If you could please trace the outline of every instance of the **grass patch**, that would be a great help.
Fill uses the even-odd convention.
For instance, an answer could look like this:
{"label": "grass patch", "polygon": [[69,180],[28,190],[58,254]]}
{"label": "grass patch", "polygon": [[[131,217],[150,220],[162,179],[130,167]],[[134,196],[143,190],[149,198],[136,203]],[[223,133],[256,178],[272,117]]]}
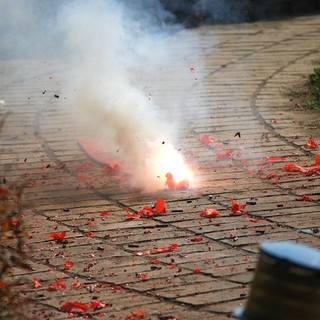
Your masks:
{"label": "grass patch", "polygon": [[320,110],[320,68],[315,68],[313,73],[309,75],[310,94],[307,100],[307,105],[309,108],[316,109]]}

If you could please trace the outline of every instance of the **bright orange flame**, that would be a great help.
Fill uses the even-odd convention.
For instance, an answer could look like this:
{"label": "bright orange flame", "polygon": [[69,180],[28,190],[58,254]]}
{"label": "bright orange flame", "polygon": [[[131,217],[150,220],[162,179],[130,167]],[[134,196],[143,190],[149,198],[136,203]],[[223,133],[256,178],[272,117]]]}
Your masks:
{"label": "bright orange flame", "polygon": [[[168,174],[171,174],[174,181],[177,186],[178,186],[180,182],[182,187],[177,189],[185,189],[192,185],[193,179],[193,174],[191,170],[186,163],[181,153],[175,149],[173,145],[169,143],[164,143],[166,144],[162,144],[161,148],[158,148],[153,156],[154,161],[153,166],[154,172],[160,179],[163,184],[161,185],[165,185],[168,180]],[[172,187],[171,187],[168,185],[168,189],[176,189]]]}

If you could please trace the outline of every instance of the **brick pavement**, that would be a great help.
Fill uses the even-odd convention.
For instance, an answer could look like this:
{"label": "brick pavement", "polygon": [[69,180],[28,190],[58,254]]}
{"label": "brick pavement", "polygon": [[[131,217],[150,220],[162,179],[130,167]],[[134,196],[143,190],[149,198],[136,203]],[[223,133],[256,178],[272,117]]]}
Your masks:
{"label": "brick pavement", "polygon": [[[130,189],[120,189],[114,178],[102,173],[99,165],[89,160],[73,138],[73,121],[59,81],[63,68],[58,61],[18,60],[0,61],[0,98],[6,102],[0,109],[2,116],[10,111],[1,134],[1,174],[9,184],[25,182],[25,216],[28,226],[32,272],[12,269],[12,278],[24,276],[23,294],[33,300],[25,312],[43,319],[68,319],[68,314],[58,309],[66,301],[80,301],[86,303],[99,300],[111,305],[91,313],[94,319],[125,319],[138,309],[145,311],[145,319],[228,319],[234,307],[245,304],[257,259],[257,244],[264,240],[291,240],[320,247],[318,228],[320,224],[319,211],[320,185],[318,177],[280,171],[285,164],[295,162],[301,165],[312,165],[318,150],[308,150],[304,145],[311,135],[320,142],[319,114],[299,108],[286,92],[305,78],[320,61],[319,15],[282,21],[220,26],[207,26],[181,32],[175,35],[194,48],[192,54],[204,61],[204,65],[194,66],[194,82],[189,88],[174,87],[166,101],[161,82],[153,98],[166,109],[178,105],[183,112],[186,125],[180,130],[179,143],[181,148],[192,151],[192,163],[201,181],[199,188],[181,192],[162,191],[155,194],[142,194]],[[159,196],[167,201],[167,213],[147,220],[126,221],[124,207],[134,210],[154,203]],[[258,218],[257,222],[247,221],[244,215],[230,216],[230,198],[246,205],[247,217]],[[220,149],[206,148],[199,142],[199,136],[208,133],[223,145]],[[135,253],[178,243],[178,248],[172,252],[140,256]],[[213,219],[200,218],[199,214],[205,207],[214,207],[221,212],[221,216]],[[61,242],[50,241],[47,234],[66,231],[66,239]],[[47,288],[61,277],[66,285],[65,289],[51,291]],[[66,260],[73,260],[74,266],[69,270],[63,270]],[[35,289],[31,280],[36,277],[44,286]],[[297,201],[298,196],[310,195],[314,201]],[[286,157],[283,161],[269,162],[265,157]],[[231,157],[219,157],[219,153],[232,149]],[[85,162],[90,164],[90,168],[76,171]],[[101,211],[109,211],[109,216],[100,216]],[[202,237],[200,242],[193,241],[195,237]]]}

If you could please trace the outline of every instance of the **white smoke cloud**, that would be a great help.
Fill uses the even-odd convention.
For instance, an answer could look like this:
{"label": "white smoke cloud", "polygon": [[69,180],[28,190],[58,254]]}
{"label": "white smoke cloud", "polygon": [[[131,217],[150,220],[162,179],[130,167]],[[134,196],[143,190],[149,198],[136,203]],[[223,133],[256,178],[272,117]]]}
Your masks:
{"label": "white smoke cloud", "polygon": [[[172,51],[170,32],[180,29],[177,25],[163,28],[164,21],[173,17],[163,9],[159,1],[126,1],[104,0],[86,1],[82,0],[66,1],[30,0],[20,0],[16,1],[2,0],[1,8],[6,17],[1,24],[6,27],[1,37],[7,48],[7,55],[11,57],[18,55],[37,56],[47,57],[55,52],[66,67],[66,82],[62,81],[61,85],[73,102],[78,118],[82,121],[83,135],[91,135],[104,141],[110,150],[119,157],[125,167],[132,175],[132,184],[150,191],[164,187],[165,173],[157,171],[158,151],[172,152],[173,148],[170,142],[175,142],[175,136],[180,122],[172,119],[173,109],[168,114],[150,98],[149,92],[156,89],[155,84],[168,69],[169,61],[178,53]],[[189,61],[181,58],[174,61],[176,72],[172,73],[171,79],[166,84],[171,91],[175,83],[190,82]]]}

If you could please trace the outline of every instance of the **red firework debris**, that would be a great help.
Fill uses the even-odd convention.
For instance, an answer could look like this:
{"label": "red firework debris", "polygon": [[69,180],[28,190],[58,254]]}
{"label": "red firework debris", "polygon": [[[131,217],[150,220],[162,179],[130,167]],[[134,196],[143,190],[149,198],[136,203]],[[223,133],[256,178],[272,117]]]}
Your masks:
{"label": "red firework debris", "polygon": [[156,259],[151,259],[150,262],[152,264],[160,264],[160,260]]}
{"label": "red firework debris", "polygon": [[154,248],[150,250],[143,251],[137,252],[135,252],[136,255],[141,256],[153,254],[157,254],[164,253],[172,252],[178,249],[178,244],[176,244],[174,243],[167,247],[168,246],[158,248]]}
{"label": "red firework debris", "polygon": [[217,210],[213,208],[205,208],[200,214],[201,217],[212,218],[220,216],[220,212]]}
{"label": "red firework debris", "polygon": [[123,209],[125,210],[126,214],[126,220],[140,219],[141,217],[142,216],[138,213],[131,213],[128,208]]}
{"label": "red firework debris", "polygon": [[96,236],[91,232],[87,232],[85,233],[86,237],[94,238]]}
{"label": "red firework debris", "polygon": [[156,214],[161,214],[166,213],[166,211],[165,200],[161,198],[157,199],[157,201],[155,205],[155,210],[154,210]]}
{"label": "red firework debris", "polygon": [[100,309],[102,308],[111,306],[111,304],[104,303],[100,301],[92,301],[89,303],[90,309],[91,309],[95,310]]}
{"label": "red firework debris", "polygon": [[310,137],[308,141],[305,145],[305,147],[309,149],[314,150],[318,148],[318,145],[314,138],[315,137]]}
{"label": "red firework debris", "polygon": [[47,288],[48,291],[53,291],[62,290],[66,289],[66,284],[65,284],[63,279],[61,278],[58,279],[58,280]]}
{"label": "red firework debris", "polygon": [[105,211],[102,211],[100,214],[100,216],[109,216],[109,212]]}
{"label": "red firework debris", "polygon": [[202,144],[206,147],[209,147],[214,145],[216,141],[214,137],[208,134],[205,134],[201,135],[199,139]]}
{"label": "red firework debris", "polygon": [[84,161],[80,166],[75,168],[74,170],[77,172],[78,172],[90,169],[92,166],[92,164],[87,161]]}
{"label": "red firework debris", "polygon": [[202,237],[195,237],[190,241],[195,242],[201,242],[202,241]]}
{"label": "red firework debris", "polygon": [[149,280],[148,274],[142,273],[141,272],[140,277],[142,281],[146,281]]}
{"label": "red firework debris", "polygon": [[251,222],[256,223],[260,221],[260,219],[246,216],[245,219],[249,222]]}
{"label": "red firework debris", "polygon": [[145,319],[145,312],[143,310],[139,309],[135,311],[131,311],[130,316],[129,314],[126,318],[126,320],[128,320]]}
{"label": "red firework debris", "polygon": [[62,232],[58,233],[53,233],[48,235],[49,237],[50,238],[57,241],[60,241],[64,239],[66,235],[66,232]]}
{"label": "red firework debris", "polygon": [[244,210],[246,206],[245,204],[241,204],[237,202],[236,202],[231,198],[230,197],[231,207],[231,215],[243,215],[248,213],[243,211]]}
{"label": "red firework debris", "polygon": [[311,201],[315,200],[311,197],[307,195],[302,195],[304,196],[298,197],[295,199],[298,201]]}
{"label": "red firework debris", "polygon": [[193,273],[197,273],[196,274],[201,272],[201,269],[199,268],[194,268]]}
{"label": "red firework debris", "polygon": [[74,263],[73,261],[69,260],[67,260],[64,265],[63,271],[64,270],[69,270],[73,267]]}
{"label": "red firework debris", "polygon": [[36,278],[33,278],[34,288],[38,288],[43,286],[41,282]]}
{"label": "red firework debris", "polygon": [[316,158],[314,165],[320,165],[320,154],[318,154],[317,153]]}
{"label": "red firework debris", "polygon": [[218,154],[216,154],[216,158],[219,159],[230,159],[233,155],[233,151],[231,150],[226,150]]}
{"label": "red firework debris", "polygon": [[89,309],[89,305],[87,304],[75,301],[73,302],[65,302],[60,308],[61,311],[65,312],[70,313],[74,311],[83,312],[87,312]]}
{"label": "red firework debris", "polygon": [[273,178],[278,178],[279,177],[278,174],[274,173],[272,173],[272,172],[268,174],[265,178],[265,179],[270,180]]}
{"label": "red firework debris", "polygon": [[186,190],[190,188],[189,181],[186,179],[179,182],[176,182],[172,174],[173,173],[168,172],[166,175],[166,181],[165,185],[167,186],[169,190]]}
{"label": "red firework debris", "polygon": [[81,285],[80,280],[79,279],[75,279],[75,281],[70,285],[75,288],[79,288]]}
{"label": "red firework debris", "polygon": [[165,200],[161,198],[160,198],[156,200],[155,207],[154,209],[149,206],[146,206],[142,209],[135,213],[131,213],[127,208],[125,208],[126,216],[127,217],[126,220],[130,220],[143,218],[144,217],[149,218],[153,216],[160,215],[162,215],[167,212],[166,211]]}
{"label": "red firework debris", "polygon": [[74,301],[72,302],[65,302],[60,308],[61,311],[69,313],[74,312],[87,312],[90,310],[95,310],[111,306],[111,304],[104,303],[100,301],[92,301],[89,303],[85,303]]}
{"label": "red firework debris", "polygon": [[313,166],[309,167],[300,166],[294,163],[290,163],[288,164],[282,168],[282,171],[291,172],[300,172],[305,174],[310,175],[318,173],[319,175],[320,171],[320,165]]}

